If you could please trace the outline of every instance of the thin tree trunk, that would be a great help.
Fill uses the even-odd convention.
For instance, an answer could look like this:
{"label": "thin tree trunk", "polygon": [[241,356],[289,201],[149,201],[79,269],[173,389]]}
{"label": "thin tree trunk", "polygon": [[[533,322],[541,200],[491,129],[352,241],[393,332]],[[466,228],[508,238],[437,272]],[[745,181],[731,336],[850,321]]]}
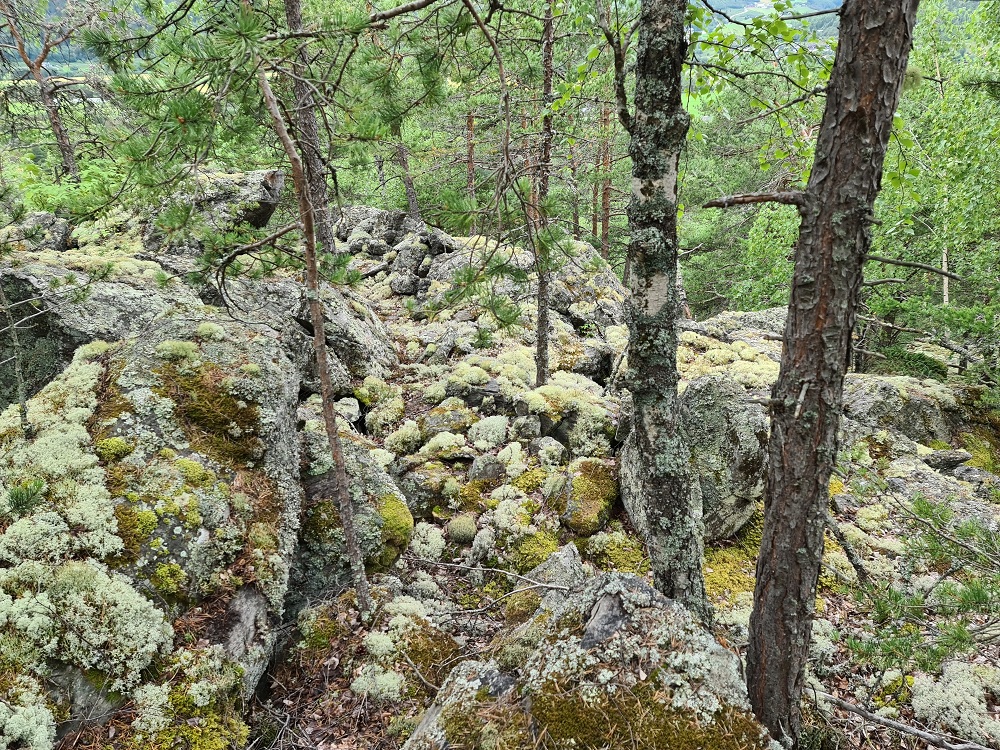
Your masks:
{"label": "thin tree trunk", "polygon": [[800,729],[800,700],[811,634],[816,588],[823,550],[829,478],[837,455],[837,431],[843,407],[843,382],[851,352],[851,337],[862,280],[863,263],[869,248],[873,204],[880,188],[884,157],[907,64],[918,0],[846,0],[841,10],[839,43],[827,93],[827,103],[808,186],[798,206],[802,217],[779,378],[773,390],[765,517],[747,656],[747,681],[754,712],[775,738],[796,746]]}
{"label": "thin tree trunk", "polygon": [[396,161],[402,172],[401,178],[403,182],[408,205],[408,216],[419,222],[421,218],[417,196],[409,165],[407,149],[403,141],[400,127],[397,123],[391,128],[392,135],[395,140],[395,149]]}
{"label": "thin tree trunk", "polygon": [[[950,302],[950,289],[949,282],[950,280],[948,276],[942,276],[943,285],[942,289],[943,305],[947,306]],[[942,256],[941,267],[944,272],[949,272],[949,259],[947,246],[942,251]]]}
{"label": "thin tree trunk", "polygon": [[[330,206],[326,166],[319,136],[319,129],[312,87],[304,78],[308,75],[309,63],[308,51],[305,45],[300,45],[295,60],[296,75],[292,80],[292,86],[296,101],[294,123],[308,186],[310,202],[314,213],[316,238],[324,251],[335,254],[336,250],[334,223],[339,219],[339,210]],[[290,33],[301,32],[303,26],[301,0],[284,0],[286,20]]]}
{"label": "thin tree trunk", "polygon": [[611,181],[611,171],[612,141],[613,129],[610,118],[610,108],[606,107],[602,113],[602,128],[605,134],[602,169],[603,174],[602,187],[601,219],[602,223],[601,240],[601,254],[604,259],[609,258],[610,245]]}
{"label": "thin tree trunk", "polygon": [[377,177],[379,181],[381,199],[384,207],[387,206],[387,182],[384,167],[384,158],[379,154],[374,155],[374,161],[376,169]]}
{"label": "thin tree trunk", "polygon": [[569,154],[570,180],[570,187],[572,196],[571,200],[572,220],[572,234],[575,240],[580,240],[581,236],[580,211],[580,202],[577,155],[573,143],[568,144]]}
{"label": "thin tree trunk", "polygon": [[599,135],[595,149],[595,154],[591,202],[591,233],[592,241],[597,244],[599,236],[599,201],[600,191],[599,184],[601,168],[603,161],[603,141]]}
{"label": "thin tree trunk", "polygon": [[14,367],[20,424],[25,438],[30,438],[33,432],[32,426],[28,418],[27,403],[27,389],[23,370],[21,342],[17,329],[17,325],[11,305],[2,286],[2,276],[0,276],[0,305],[3,309],[7,326],[10,332],[12,347],[14,351]]}
{"label": "thin tree trunk", "polygon": [[322,411],[330,449],[334,460],[338,503],[353,580],[361,613],[368,613],[371,609],[367,578],[354,522],[354,512],[348,490],[348,478],[338,429],[333,388],[326,345],[324,312],[320,294],[320,286],[312,205],[310,201],[310,188],[301,157],[288,131],[276,98],[271,88],[265,71],[261,67],[258,71],[259,86],[266,106],[271,116],[273,126],[282,144],[290,163],[302,229],[305,253],[306,287],[313,333],[313,351],[321,385]]}
{"label": "thin tree trunk", "polygon": [[46,112],[59,152],[64,173],[74,182],[79,181],[79,171],[72,143],[62,121],[58,105],[53,96],[51,88],[45,78],[44,72],[39,67],[32,67],[31,72],[39,87],[41,103]]}
{"label": "thin tree trunk", "polygon": [[[549,326],[550,285],[553,259],[548,237],[541,239],[538,234],[546,231],[549,220],[543,207],[539,207],[536,211],[538,218],[535,247],[535,261],[538,277],[536,343],[536,387],[544,385],[549,378]],[[548,198],[551,167],[553,136],[553,120],[551,109],[553,98],[554,56],[554,0],[548,0],[543,22],[542,45],[543,84],[542,93],[545,110],[542,120],[541,147],[539,158],[537,196],[540,204]]]}
{"label": "thin tree trunk", "polygon": [[[475,189],[475,117],[474,113],[470,111],[467,115],[466,128],[467,152],[467,193],[473,208],[475,205],[475,200],[476,196]],[[473,212],[473,221],[471,227],[471,233],[476,235],[476,216]]]}
{"label": "thin tree trunk", "polygon": [[655,584],[662,593],[683,603],[706,620],[710,618],[702,574],[703,530],[701,502],[690,493],[689,453],[680,429],[677,364],[677,183],[679,159],[690,121],[682,106],[681,72],[686,53],[685,0],[642,0],[636,66],[635,113],[631,121],[630,155],[633,161],[632,195],[628,209],[631,237],[628,248],[631,298],[628,319],[630,334],[627,357],[632,374],[629,383],[634,405],[634,435],[649,531],[649,545]]}

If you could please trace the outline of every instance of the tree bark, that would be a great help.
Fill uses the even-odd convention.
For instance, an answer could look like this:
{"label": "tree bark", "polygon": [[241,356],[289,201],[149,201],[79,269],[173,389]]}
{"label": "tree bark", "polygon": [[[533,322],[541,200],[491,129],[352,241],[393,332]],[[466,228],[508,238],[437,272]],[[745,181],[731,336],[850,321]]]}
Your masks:
{"label": "tree bark", "polygon": [[391,128],[392,135],[395,140],[395,147],[396,161],[402,172],[401,178],[403,182],[408,205],[408,216],[417,221],[422,221],[414,182],[410,170],[407,150],[402,138],[401,129],[398,123]]}
{"label": "tree bark", "polygon": [[642,0],[636,66],[635,112],[631,120],[632,193],[628,211],[631,233],[628,254],[631,269],[629,314],[628,381],[634,404],[634,433],[649,531],[648,540],[656,588],[684,604],[704,619],[710,619],[702,572],[703,530],[701,502],[690,493],[689,452],[680,430],[677,364],[677,183],[679,159],[690,121],[682,106],[682,68],[686,53],[685,0]]}
{"label": "tree bark", "polygon": [[51,86],[47,80],[41,65],[31,66],[31,72],[39,87],[41,103],[46,112],[60,155],[63,171],[74,182],[79,181],[79,171],[72,143],[62,121],[58,105],[52,93]]}
{"label": "tree bark", "polygon": [[601,235],[601,254],[604,259],[609,258],[610,246],[611,180],[611,165],[613,128],[610,117],[610,108],[605,108],[602,113],[602,127],[605,139],[603,151],[601,217],[602,226]]}
{"label": "tree bark", "polygon": [[[291,82],[296,100],[294,122],[309,191],[310,202],[314,215],[316,238],[323,250],[329,253],[336,253],[334,222],[339,219],[339,210],[331,209],[327,177],[327,170],[320,141],[316,107],[312,88],[304,78],[308,75],[309,63],[307,47],[301,44],[295,58],[296,75]],[[303,27],[301,0],[285,0],[285,14],[289,32],[293,34],[302,31]]]}
{"label": "tree bark", "polygon": [[[546,231],[549,220],[543,207],[539,205],[535,212],[537,219],[535,235],[535,263],[538,276],[536,342],[536,388],[546,384],[549,376],[549,329],[550,281],[552,261],[548,238],[540,238],[540,233]],[[542,122],[541,143],[538,168],[537,198],[540,205],[547,199],[549,191],[553,137],[553,120],[551,110],[553,99],[554,57],[554,0],[548,0],[543,22],[542,49],[543,84],[542,91],[544,111]]]}
{"label": "tree bark", "polygon": [[0,274],[0,305],[3,309],[12,344],[14,361],[14,367],[19,417],[23,435],[26,439],[33,435],[33,428],[28,416],[27,401],[27,388],[23,370],[22,349],[17,327],[21,321],[15,320],[12,306],[7,297],[2,285],[2,274]]}
{"label": "tree bark", "polygon": [[258,80],[262,96],[290,164],[302,227],[305,261],[306,291],[313,332],[313,351],[321,386],[322,411],[330,449],[334,460],[338,505],[359,608],[364,615],[371,611],[371,606],[366,573],[354,522],[354,512],[348,489],[347,472],[337,422],[334,393],[326,344],[323,304],[321,300],[314,219],[310,188],[302,159],[288,131],[276,98],[271,88],[265,70],[261,67],[258,71]]}
{"label": "tree bark", "polygon": [[800,701],[815,604],[815,593],[823,550],[829,480],[837,455],[837,431],[843,407],[843,381],[851,356],[851,337],[862,280],[863,264],[869,248],[873,204],[880,188],[883,163],[907,63],[918,0],[846,0],[841,11],[840,39],[827,92],[827,101],[809,182],[799,208],[801,222],[779,379],[773,388],[765,517],[747,656],[747,681],[754,712],[775,738],[795,747],[800,729]]}

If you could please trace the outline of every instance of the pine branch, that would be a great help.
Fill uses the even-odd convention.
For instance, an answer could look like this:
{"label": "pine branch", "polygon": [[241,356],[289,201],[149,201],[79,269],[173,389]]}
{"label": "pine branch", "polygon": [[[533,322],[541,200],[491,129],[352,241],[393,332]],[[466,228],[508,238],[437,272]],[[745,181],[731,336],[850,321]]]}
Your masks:
{"label": "pine branch", "polygon": [[955,280],[961,282],[965,282],[964,278],[948,271],[946,271],[931,265],[914,262],[888,258],[869,254],[866,258],[866,261],[874,261],[897,266],[913,268],[935,273]]}

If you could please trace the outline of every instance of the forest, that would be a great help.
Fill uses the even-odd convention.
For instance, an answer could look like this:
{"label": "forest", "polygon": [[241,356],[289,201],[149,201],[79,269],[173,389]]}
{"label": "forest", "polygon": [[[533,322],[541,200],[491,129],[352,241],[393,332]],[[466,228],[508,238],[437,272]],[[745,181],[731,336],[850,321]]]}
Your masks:
{"label": "forest", "polygon": [[993,3],[937,0],[413,0],[399,4],[326,0],[0,0],[0,750],[265,750],[426,750],[1000,748],[1000,215],[992,155],[1000,135],[1000,17]]}

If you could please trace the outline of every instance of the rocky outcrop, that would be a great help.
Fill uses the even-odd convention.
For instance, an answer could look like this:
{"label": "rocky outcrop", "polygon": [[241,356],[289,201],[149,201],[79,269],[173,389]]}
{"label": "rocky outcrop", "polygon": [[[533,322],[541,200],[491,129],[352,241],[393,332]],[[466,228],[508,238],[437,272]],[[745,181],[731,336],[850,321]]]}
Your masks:
{"label": "rocky outcrop", "polygon": [[405,750],[430,750],[434,748],[470,748],[478,750],[496,746],[498,740],[508,747],[534,747],[542,736],[555,747],[659,747],[775,748],[750,712],[737,657],[725,649],[680,606],[662,597],[639,577],[608,574],[595,579],[504,637],[491,660],[457,665],[405,745]]}

